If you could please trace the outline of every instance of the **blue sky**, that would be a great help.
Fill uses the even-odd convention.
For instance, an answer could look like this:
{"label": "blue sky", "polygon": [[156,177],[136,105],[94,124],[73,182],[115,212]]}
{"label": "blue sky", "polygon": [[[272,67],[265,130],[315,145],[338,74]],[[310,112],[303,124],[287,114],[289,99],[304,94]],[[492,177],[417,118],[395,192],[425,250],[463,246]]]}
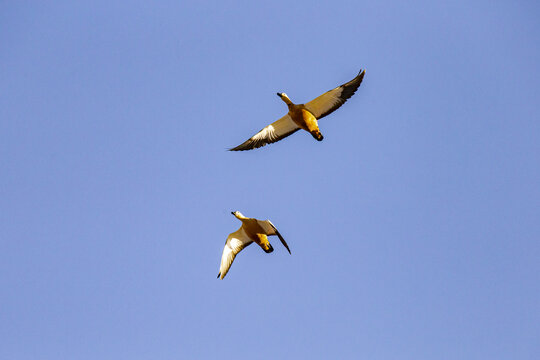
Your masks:
{"label": "blue sky", "polygon": [[[540,46],[539,5],[533,1],[375,2],[145,2],[97,1],[85,3],[14,1],[0,4],[0,359],[302,359],[538,359],[540,355],[540,113]],[[225,152],[284,114],[287,107],[274,93],[283,91],[299,104],[354,77],[360,68],[368,69],[362,87],[345,106],[321,121],[322,143],[301,131],[280,142],[254,151],[237,153]],[[240,253],[224,281],[216,280],[225,237],[240,226],[230,210],[273,221],[290,245],[292,256],[273,238],[274,252],[269,255],[253,245]]]}

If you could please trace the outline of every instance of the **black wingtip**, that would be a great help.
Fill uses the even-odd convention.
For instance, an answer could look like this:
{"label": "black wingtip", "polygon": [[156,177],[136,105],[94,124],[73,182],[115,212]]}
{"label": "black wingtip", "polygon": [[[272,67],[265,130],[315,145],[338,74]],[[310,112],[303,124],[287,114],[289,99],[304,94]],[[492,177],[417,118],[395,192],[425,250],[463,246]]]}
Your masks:
{"label": "black wingtip", "polygon": [[242,146],[245,144],[242,144],[238,146],[233,148],[228,149],[228,151],[232,151],[236,152],[241,151],[245,151],[255,149],[255,147],[253,148],[247,148]]}
{"label": "black wingtip", "polygon": [[289,254],[291,254],[292,255],[288,245],[283,237],[274,225],[272,223],[272,226],[274,229],[276,233],[276,234],[285,248],[288,250]]}
{"label": "black wingtip", "polygon": [[365,75],[366,71],[367,70],[364,69],[360,70],[360,71],[357,76],[357,78],[360,78],[360,80],[364,80],[363,79]]}
{"label": "black wingtip", "polygon": [[292,254],[289,248],[288,249],[288,245],[286,248],[288,251],[291,256]]}

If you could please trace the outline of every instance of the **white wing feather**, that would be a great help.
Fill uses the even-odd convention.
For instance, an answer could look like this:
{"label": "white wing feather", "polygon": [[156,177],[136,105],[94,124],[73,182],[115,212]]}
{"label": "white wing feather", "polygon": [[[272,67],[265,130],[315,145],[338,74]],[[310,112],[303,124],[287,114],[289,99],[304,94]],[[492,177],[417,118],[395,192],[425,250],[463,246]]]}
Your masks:
{"label": "white wing feather", "polygon": [[238,151],[255,149],[280,140],[290,135],[300,129],[288,114],[262,129],[256,134],[240,145],[229,150],[233,151]]}
{"label": "white wing feather", "polygon": [[252,240],[248,237],[242,227],[239,230],[233,233],[229,234],[224,247],[221,260],[220,269],[218,276],[223,279],[229,270],[237,254],[243,249],[251,244]]}

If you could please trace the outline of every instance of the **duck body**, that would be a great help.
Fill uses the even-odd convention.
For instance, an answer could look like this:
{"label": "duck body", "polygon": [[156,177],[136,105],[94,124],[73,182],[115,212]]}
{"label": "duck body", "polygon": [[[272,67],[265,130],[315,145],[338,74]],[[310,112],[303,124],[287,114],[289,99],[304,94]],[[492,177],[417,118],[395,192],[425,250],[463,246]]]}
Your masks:
{"label": "duck body", "polygon": [[227,238],[223,251],[218,278],[223,279],[228,272],[237,254],[246,247],[254,243],[258,244],[266,253],[272,253],[274,250],[268,239],[268,236],[276,235],[290,254],[290,249],[282,236],[273,224],[268,220],[261,220],[246,217],[238,211],[231,213],[242,222],[241,227],[236,231],[230,234]]}
{"label": "duck body", "polygon": [[[292,120],[299,128],[304,130],[310,133],[316,140],[321,141],[323,140],[323,136],[319,130],[318,121],[314,114],[313,114],[306,108],[304,104],[289,104],[289,110],[288,114]],[[277,93],[278,95],[285,96],[287,95]]]}
{"label": "duck body", "polygon": [[292,134],[301,129],[307,131],[318,141],[323,141],[323,136],[319,129],[318,120],[332,113],[344,104],[356,91],[362,82],[365,74],[365,70],[361,70],[355,78],[350,81],[324,93],[312,100],[304,104],[294,104],[285,93],[276,93],[287,105],[289,109],[288,113],[278,120],[265,127],[243,143],[229,150],[233,151],[239,151],[255,149],[280,140]]}

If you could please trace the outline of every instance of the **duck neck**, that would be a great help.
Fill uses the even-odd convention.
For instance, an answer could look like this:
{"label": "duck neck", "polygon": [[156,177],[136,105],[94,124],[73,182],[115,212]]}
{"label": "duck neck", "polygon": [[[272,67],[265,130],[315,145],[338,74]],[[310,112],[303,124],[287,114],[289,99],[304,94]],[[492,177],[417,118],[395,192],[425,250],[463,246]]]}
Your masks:
{"label": "duck neck", "polygon": [[294,105],[290,99],[286,96],[282,96],[281,99],[287,104],[289,108],[293,107]]}

